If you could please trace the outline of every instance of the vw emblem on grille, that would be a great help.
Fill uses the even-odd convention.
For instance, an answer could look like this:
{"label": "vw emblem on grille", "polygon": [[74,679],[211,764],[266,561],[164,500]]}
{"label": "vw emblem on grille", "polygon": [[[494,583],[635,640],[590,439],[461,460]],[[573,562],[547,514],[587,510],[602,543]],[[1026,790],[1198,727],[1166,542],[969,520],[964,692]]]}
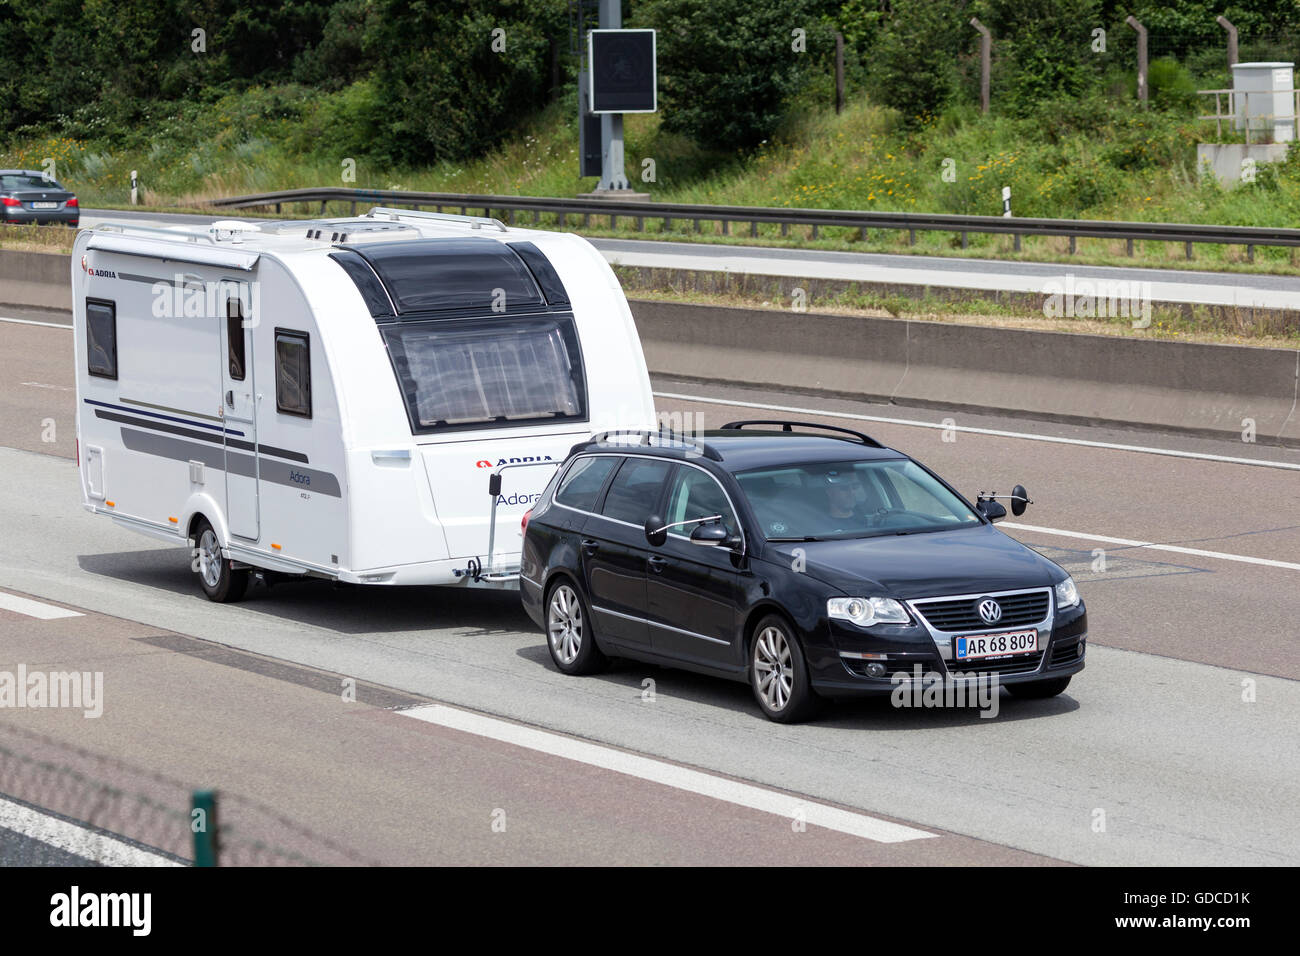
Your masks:
{"label": "vw emblem on grille", "polygon": [[994,599],[983,599],[978,603],[977,609],[980,616],[987,624],[993,624],[1000,620],[1002,613],[1002,608]]}

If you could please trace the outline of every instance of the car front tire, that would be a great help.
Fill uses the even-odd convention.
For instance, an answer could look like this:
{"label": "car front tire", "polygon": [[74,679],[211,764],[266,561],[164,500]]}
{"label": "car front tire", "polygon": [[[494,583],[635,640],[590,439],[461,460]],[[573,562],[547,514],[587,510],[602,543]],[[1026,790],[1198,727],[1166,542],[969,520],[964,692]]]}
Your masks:
{"label": "car front tire", "polygon": [[245,570],[233,570],[233,562],[221,556],[221,547],[214,530],[206,519],[200,519],[195,528],[194,538],[195,542],[192,567],[206,596],[213,602],[228,603],[239,601],[246,591],[249,581],[249,572]]}
{"label": "car front tire", "polygon": [[1010,693],[1016,697],[1026,699],[1040,699],[1054,697],[1065,691],[1071,682],[1071,675],[1060,678],[1030,682],[1005,685]]}
{"label": "car front tire", "polygon": [[584,675],[599,672],[608,665],[608,659],[597,646],[592,628],[592,618],[586,601],[577,585],[566,578],[562,578],[548,589],[545,614],[547,645],[552,661],[561,672],[571,675]]}
{"label": "car front tire", "polygon": [[812,689],[807,666],[798,641],[787,621],[776,615],[768,615],[757,624],[751,644],[749,669],[751,689],[760,708],[768,719],[782,723],[795,723],[808,719],[816,710],[818,701]]}

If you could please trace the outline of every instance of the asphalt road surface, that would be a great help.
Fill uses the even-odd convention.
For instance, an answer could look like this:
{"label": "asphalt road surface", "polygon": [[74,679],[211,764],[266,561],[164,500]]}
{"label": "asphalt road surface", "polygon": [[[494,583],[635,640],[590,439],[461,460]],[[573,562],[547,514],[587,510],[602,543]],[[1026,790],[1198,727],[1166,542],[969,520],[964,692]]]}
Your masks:
{"label": "asphalt road surface", "polygon": [[[1300,451],[957,414],[657,380],[658,407],[692,426],[714,427],[734,418],[792,415],[860,428],[928,463],[967,493],[1025,483],[1035,505],[1001,527],[1070,569],[1090,608],[1089,666],[1058,699],[1001,702],[993,720],[969,710],[894,710],[887,701],[837,704],[819,722],[786,728],[763,720],[744,686],[627,662],[591,679],[560,676],[514,595],[431,589],[368,590],[310,582],[254,589],[242,605],[210,605],[191,578],[187,552],[131,534],[80,509],[73,453],[71,335],[63,328],[0,321],[0,672],[18,667],[103,673],[103,716],[37,708],[6,713],[6,726],[107,760],[97,771],[163,803],[184,799],[184,786],[216,786],[295,821],[289,830],[250,810],[238,822],[261,841],[322,862],[1012,864],[1295,864],[1300,861],[1298,722],[1300,662]],[[87,821],[119,838],[107,862],[142,852],[183,859],[184,846],[123,820]],[[5,792],[76,821],[75,810]],[[344,680],[357,681],[356,701],[343,700]],[[27,601],[70,612],[51,618]]]}

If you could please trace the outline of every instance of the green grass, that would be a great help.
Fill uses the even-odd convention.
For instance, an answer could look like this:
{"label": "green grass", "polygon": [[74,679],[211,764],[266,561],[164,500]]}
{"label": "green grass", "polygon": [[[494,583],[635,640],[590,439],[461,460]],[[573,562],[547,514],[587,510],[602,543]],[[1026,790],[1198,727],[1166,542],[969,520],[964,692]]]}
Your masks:
{"label": "green grass", "polygon": [[[661,129],[658,115],[629,115],[626,119],[627,171],[634,187],[664,201],[790,207],[1000,214],[1002,186],[1011,186],[1013,211],[1019,216],[1193,222],[1283,227],[1300,224],[1300,153],[1276,167],[1261,167],[1256,181],[1230,190],[1197,178],[1194,145],[1214,132],[1185,113],[1138,109],[1135,104],[1101,99],[1042,107],[1031,117],[984,116],[974,109],[956,108],[909,131],[895,114],[858,97],[839,115],[818,103],[797,102],[784,129],[750,156],[708,153]],[[131,169],[138,169],[147,208],[192,207],[217,197],[311,186],[331,186],[516,195],[571,196],[590,190],[596,181],[576,177],[576,127],[568,97],[547,109],[497,151],[469,162],[396,169],[361,155],[337,155],[327,144],[358,139],[336,134],[356,117],[354,90],[325,96],[304,87],[284,86],[227,95],[211,105],[188,107],[149,130],[136,131],[116,146],[49,136],[0,145],[0,165],[39,168],[52,157],[57,174],[90,207],[126,206]],[[1107,264],[1133,264],[1280,272],[1300,272],[1300,260],[1292,249],[1257,247],[1254,263],[1246,263],[1244,248],[1198,245],[1189,264],[1180,244],[1138,243],[1131,259],[1122,241],[1082,240],[1072,256],[1066,239],[1027,239],[1017,254],[1009,237],[969,235],[967,249],[953,233],[918,233],[915,247],[907,245],[907,233],[871,230],[864,242],[854,230],[825,229],[815,240],[807,229],[763,227],[754,239],[745,224],[734,224],[730,237],[708,222],[699,236],[680,223],[668,237],[709,241]],[[634,223],[624,219],[615,231],[600,223],[581,228],[585,234],[628,235]],[[346,160],[355,161],[355,182],[343,177]],[[660,232],[662,221],[649,220],[648,232]]]}

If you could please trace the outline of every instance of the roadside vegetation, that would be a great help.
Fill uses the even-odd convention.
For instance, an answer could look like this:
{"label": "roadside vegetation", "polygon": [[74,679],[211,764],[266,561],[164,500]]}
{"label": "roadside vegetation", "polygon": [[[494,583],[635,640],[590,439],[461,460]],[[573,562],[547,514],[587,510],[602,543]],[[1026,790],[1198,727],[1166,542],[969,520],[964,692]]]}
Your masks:
{"label": "roadside vegetation", "polygon": [[[1253,181],[1229,188],[1196,170],[1196,142],[1215,138],[1214,124],[1196,118],[1213,107],[1195,91],[1230,86],[1216,4],[1198,0],[636,0],[625,5],[627,25],[659,29],[660,113],[626,116],[627,171],[634,187],[662,201],[998,215],[1008,186],[1015,216],[1196,222],[1288,228],[1300,225],[1300,153],[1259,169]],[[392,0],[321,2],[134,0],[10,0],[0,6],[0,97],[14,106],[0,113],[0,165],[53,170],[90,208],[127,206],[131,170],[139,170],[143,208],[200,209],[212,198],[301,187],[330,186],[485,194],[574,196],[596,185],[577,176],[576,72],[565,0],[460,0],[440,5],[411,5]],[[647,235],[701,241],[1103,264],[1300,273],[1300,253],[1282,248],[1196,247],[1189,263],[1181,245],[1122,241],[1025,239],[1017,252],[1011,237],[917,232],[913,246],[906,232],[802,229],[719,227],[648,219]],[[1241,59],[1293,59],[1300,35],[1300,7],[1290,0],[1241,0],[1226,11],[1241,32]],[[1123,19],[1131,11],[1151,30],[1150,104],[1135,98],[1135,39]],[[979,109],[978,38],[968,22],[975,14],[995,35],[991,112]],[[836,114],[832,64],[836,30],[845,37],[847,102]],[[635,222],[566,224],[591,235],[634,235]],[[504,31],[505,52],[490,48],[497,28]],[[305,204],[283,215],[316,215]]]}

